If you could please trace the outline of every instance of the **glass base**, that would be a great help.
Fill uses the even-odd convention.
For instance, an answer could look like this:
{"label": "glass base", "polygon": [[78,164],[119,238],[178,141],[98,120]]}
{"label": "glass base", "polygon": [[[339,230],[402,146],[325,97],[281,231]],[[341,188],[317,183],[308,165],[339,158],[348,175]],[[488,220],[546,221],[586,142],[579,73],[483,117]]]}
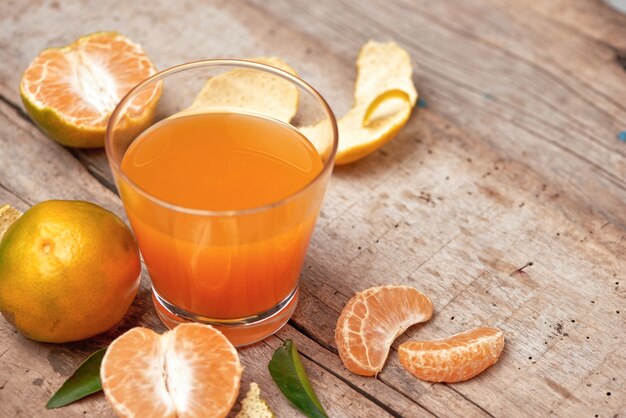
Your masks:
{"label": "glass base", "polygon": [[159,319],[170,329],[182,323],[195,322],[211,325],[221,331],[235,347],[245,346],[259,341],[273,334],[282,328],[293,314],[297,304],[299,292],[297,287],[290,295],[273,308],[257,315],[243,318],[219,320],[190,313],[171,304],[152,287],[152,298]]}

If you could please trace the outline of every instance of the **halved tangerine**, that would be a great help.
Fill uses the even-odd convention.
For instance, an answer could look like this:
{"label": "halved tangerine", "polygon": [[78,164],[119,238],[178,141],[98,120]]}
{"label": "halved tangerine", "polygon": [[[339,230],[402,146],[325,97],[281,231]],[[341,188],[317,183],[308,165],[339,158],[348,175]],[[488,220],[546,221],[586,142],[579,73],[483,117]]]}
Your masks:
{"label": "halved tangerine", "polygon": [[209,325],[186,323],[160,335],[149,329],[140,327],[134,328],[117,338],[108,348],[101,365],[101,381],[106,398],[117,415],[121,417],[174,417],[179,418],[224,417],[229,413],[238,395],[242,370],[236,350],[224,335]]}
{"label": "halved tangerine", "polygon": [[[23,73],[20,85],[20,93],[27,113],[45,133],[60,143],[67,146],[91,148],[103,146],[105,129],[110,115],[125,94],[138,83],[157,72],[141,46],[116,32],[100,32],[81,37],[69,45],[61,48],[50,48],[41,52]],[[133,102],[134,107],[154,108],[160,93],[160,85],[156,85],[140,103]]]}

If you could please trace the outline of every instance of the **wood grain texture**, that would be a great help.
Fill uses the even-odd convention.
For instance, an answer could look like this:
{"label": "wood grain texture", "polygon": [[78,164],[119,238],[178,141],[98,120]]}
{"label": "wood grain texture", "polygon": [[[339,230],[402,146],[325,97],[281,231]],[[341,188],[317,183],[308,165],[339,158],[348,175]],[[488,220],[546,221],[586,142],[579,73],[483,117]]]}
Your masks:
{"label": "wood grain texture", "polygon": [[[251,379],[259,383],[279,417],[296,415],[271,382],[265,366],[273,350],[287,337],[296,341],[322,402],[333,416],[621,416],[626,410],[626,210],[626,145],[616,137],[626,126],[626,72],[620,58],[626,50],[626,19],[599,1],[411,1],[407,0],[355,2],[257,1],[153,2],[150,7],[123,1],[83,4],[51,1],[3,2],[0,7],[0,199],[23,209],[38,201],[53,198],[88,199],[123,215],[102,151],[69,151],[46,139],[19,111],[19,73],[42,48],[66,44],[81,34],[115,28],[143,45],[159,68],[201,58],[280,55],[325,96],[338,115],[350,106],[357,50],[367,39],[394,39],[408,49],[416,64],[415,82],[425,103],[395,140],[358,164],[336,169],[301,277],[301,301],[291,323],[274,337],[241,352],[245,366],[244,390]],[[334,325],[344,304],[357,290],[384,283],[412,284],[430,296],[436,308],[432,321],[408,330],[393,346],[412,338],[439,338],[480,325],[501,327],[508,341],[499,363],[470,382],[448,385],[419,382],[401,368],[394,350],[378,379],[353,376],[340,364],[333,339]],[[54,412],[45,412],[41,406],[83,357],[129,327],[142,324],[163,330],[152,312],[145,276],[141,293],[120,327],[87,342],[56,346],[25,341],[0,319],[0,416],[106,416],[111,416],[101,395]]]}

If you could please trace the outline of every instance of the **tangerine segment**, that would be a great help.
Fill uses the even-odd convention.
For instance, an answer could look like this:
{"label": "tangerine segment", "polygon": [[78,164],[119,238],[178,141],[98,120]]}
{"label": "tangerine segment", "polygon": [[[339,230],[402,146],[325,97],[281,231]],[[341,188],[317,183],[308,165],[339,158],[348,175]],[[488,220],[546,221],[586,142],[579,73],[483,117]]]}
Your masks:
{"label": "tangerine segment", "polygon": [[242,371],[237,352],[225,336],[211,326],[190,323],[181,325],[160,335],[146,328],[133,328],[115,340],[109,347],[101,365],[101,379],[105,395],[116,414],[121,417],[171,417],[184,418],[207,417],[225,417],[233,406],[238,394]]}
{"label": "tangerine segment", "polygon": [[[111,113],[125,94],[138,83],[156,72],[155,68],[141,47],[116,32],[101,32],[81,37],[66,47],[46,49],[39,54],[24,72],[20,85],[20,92],[26,109],[30,117],[52,138],[65,145],[83,147],[93,147],[102,146],[105,128]],[[156,86],[143,100],[142,107],[154,107],[156,100],[160,93],[160,86]]]}
{"label": "tangerine segment", "polygon": [[383,367],[389,352],[392,342],[410,326],[428,320],[432,316],[433,308],[431,300],[425,295],[416,289],[408,286],[401,286],[387,285],[368,289],[361,292],[350,299],[342,311],[336,327],[335,337],[340,357],[346,368],[356,374],[367,376],[376,375]]}
{"label": "tangerine segment", "polygon": [[401,344],[398,351],[400,362],[404,368],[418,378],[426,381],[454,383],[464,381],[476,376],[489,367],[496,363],[504,347],[504,337],[502,331],[494,328],[480,327],[443,339],[427,341],[411,341]]}

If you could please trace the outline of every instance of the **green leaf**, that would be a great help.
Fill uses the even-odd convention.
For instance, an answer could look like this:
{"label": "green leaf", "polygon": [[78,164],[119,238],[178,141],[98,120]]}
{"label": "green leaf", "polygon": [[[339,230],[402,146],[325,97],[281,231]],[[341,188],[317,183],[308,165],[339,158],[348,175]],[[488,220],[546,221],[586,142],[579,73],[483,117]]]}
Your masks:
{"label": "green leaf", "polygon": [[268,366],[272,378],[288,400],[309,418],[329,418],[317,397],[311,385],[307,374],[301,361],[298,351],[292,341],[288,338],[283,345],[276,350]]}
{"label": "green leaf", "polygon": [[106,351],[106,347],[95,352],[88,357],[65,382],[50,399],[46,405],[47,409],[58,408],[70,404],[91,394],[102,390],[100,375],[100,366],[104,355]]}

